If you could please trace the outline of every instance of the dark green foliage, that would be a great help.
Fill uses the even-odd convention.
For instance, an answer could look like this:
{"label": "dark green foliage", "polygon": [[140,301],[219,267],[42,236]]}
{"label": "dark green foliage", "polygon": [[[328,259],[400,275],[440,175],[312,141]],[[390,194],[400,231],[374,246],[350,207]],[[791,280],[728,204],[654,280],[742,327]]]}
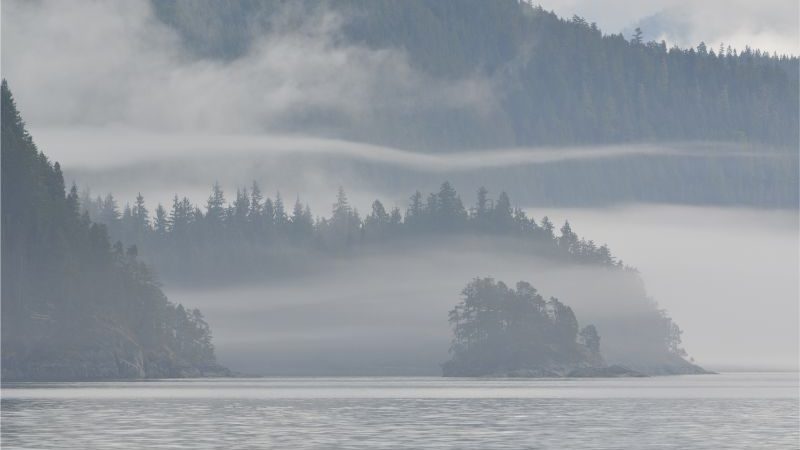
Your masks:
{"label": "dark green foliage", "polygon": [[462,292],[463,300],[448,314],[454,335],[451,347],[452,359],[443,365],[445,375],[471,376],[512,373],[516,371],[537,369],[551,371],[579,366],[591,366],[601,364],[598,335],[593,326],[587,326],[581,334],[589,336],[589,341],[578,342],[578,322],[571,308],[552,297],[547,302],[530,283],[518,282],[515,290],[491,278],[477,278],[468,284]]}
{"label": "dark green foliage", "polygon": [[592,352],[597,353],[600,351],[600,337],[595,326],[593,325],[588,325],[581,329],[580,335],[580,339],[583,344]]}
{"label": "dark green foliage", "polygon": [[[488,198],[488,190],[482,188],[477,192],[477,204],[467,212],[458,193],[449,182],[443,182],[438,192],[430,193],[425,202],[419,191],[411,196],[405,216],[396,207],[390,212],[376,199],[369,214],[363,220],[356,209],[352,208],[343,189],[339,188],[330,218],[319,218],[315,221],[309,208],[297,198],[290,217],[285,214],[280,193],[274,201],[262,197],[255,183],[255,197],[240,189],[233,204],[225,204],[222,189],[215,183],[205,214],[201,212],[186,198],[179,201],[177,194],[173,200],[172,211],[167,219],[161,204],[156,209],[156,221],[146,226],[144,234],[130,231],[138,224],[135,214],[126,215],[108,224],[112,236],[124,242],[138,245],[146,258],[155,264],[160,273],[172,280],[204,278],[217,280],[232,277],[261,277],[288,261],[287,254],[297,256],[300,252],[336,256],[364,246],[441,235],[466,234],[478,236],[498,236],[519,238],[529,243],[543,256],[557,260],[614,267],[621,267],[608,248],[580,238],[571,229],[569,223],[565,223],[558,237],[553,234],[553,224],[545,217],[538,223],[519,208],[514,208],[508,195],[502,191],[494,202]],[[94,220],[103,221],[103,216],[97,212],[106,201],[89,200],[83,207]],[[136,210],[147,211],[146,204],[137,200]]]}
{"label": "dark green foliage", "polygon": [[[181,201],[175,196],[172,216],[163,227],[152,226],[141,241],[121,234],[126,228],[119,223],[111,228],[112,235],[129,244],[136,244],[146,260],[151,262],[172,283],[189,283],[194,286],[204,282],[214,286],[309,275],[331,267],[331,259],[340,258],[347,259],[379,252],[389,256],[400,247],[433,244],[443,238],[461,237],[479,245],[482,239],[491,244],[512,243],[516,250],[546,260],[552,265],[585,265],[618,280],[621,288],[612,294],[597,292],[598,299],[611,295],[626,298],[629,316],[592,318],[604,334],[610,355],[631,364],[643,359],[648,362],[638,365],[643,369],[654,367],[683,367],[688,364],[681,359],[680,330],[669,317],[647,298],[637,273],[613,256],[608,247],[579,237],[567,221],[558,230],[546,216],[536,221],[514,206],[508,195],[501,192],[494,200],[486,188],[478,189],[475,205],[466,211],[457,192],[450,183],[443,183],[438,190],[427,195],[417,192],[411,196],[404,216],[396,206],[389,213],[383,202],[374,200],[370,213],[363,219],[350,203],[344,190],[339,188],[329,217],[318,217],[312,223],[310,211],[297,199],[290,218],[284,213],[280,194],[273,199],[262,197],[256,184],[251,191],[247,212],[244,216],[244,192],[240,191],[234,204],[219,206],[222,210],[233,211],[211,230],[207,213],[201,212],[186,199]],[[579,337],[585,348],[599,349],[599,330],[587,327],[580,331],[576,320],[564,305],[554,301],[549,303],[554,315],[554,325],[565,342],[573,342]],[[629,329],[636,329],[638,340],[629,350],[623,335]],[[95,207],[89,204],[86,210],[95,211]]]}
{"label": "dark green foliage", "polygon": [[188,3],[165,0],[152,0],[158,17],[178,30],[189,48],[204,56],[231,59],[244,55],[256,38],[274,30],[273,19],[290,10],[307,12],[332,11],[344,17],[344,26],[335,41],[378,49],[396,49],[405,52],[412,66],[435,79],[447,82],[475,77],[491,80],[498,106],[488,115],[453,108],[415,109],[410,114],[386,117],[389,126],[368,130],[343,130],[344,137],[431,150],[446,148],[613,143],[637,141],[686,141],[703,140],[748,143],[796,149],[799,141],[798,88],[799,59],[752,49],[709,51],[702,42],[697,49],[668,48],[664,42],[643,42],[641,29],[628,39],[620,34],[604,35],[595,25],[577,16],[567,20],[518,0],[372,0],[343,0],[287,2],[280,0],[197,1]]}
{"label": "dark green foliage", "polygon": [[[210,330],[199,311],[186,311],[166,300],[149,268],[137,260],[138,248],[133,244],[125,250],[120,242],[111,246],[106,226],[132,237],[125,242],[135,244],[154,235],[143,197],[138,196],[133,207],[126,207],[121,218],[115,201],[111,195],[94,203],[92,213],[109,225],[90,222],[88,214],[80,214],[78,187],[72,186],[67,195],[59,165],[51,163],[36,147],[26,130],[7,85],[2,81],[2,366],[4,378],[99,378],[112,377],[177,376],[198,368],[215,366]],[[164,238],[164,208],[157,211],[158,231]]]}

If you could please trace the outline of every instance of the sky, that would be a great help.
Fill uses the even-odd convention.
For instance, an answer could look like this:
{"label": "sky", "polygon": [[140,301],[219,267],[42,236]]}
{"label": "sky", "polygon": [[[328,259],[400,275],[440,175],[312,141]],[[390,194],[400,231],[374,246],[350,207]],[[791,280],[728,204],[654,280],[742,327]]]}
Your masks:
{"label": "sky", "polygon": [[624,33],[627,37],[636,26],[641,27],[647,39],[663,40],[684,47],[693,47],[702,41],[712,48],[717,49],[720,43],[741,49],[747,45],[773,52],[795,54],[800,53],[800,33],[798,25],[800,18],[799,2],[792,0],[654,0],[641,1],[621,0],[539,0],[535,2],[563,17],[581,16],[590,22],[596,22],[605,33]]}
{"label": "sky", "polygon": [[609,246],[617,254],[640,271],[648,292],[682,328],[686,349],[700,363],[713,370],[743,370],[756,368],[775,370],[797,370],[799,345],[798,324],[799,273],[798,250],[800,243],[798,215],[795,211],[650,204],[600,208],[530,209],[536,218],[546,213],[557,223],[568,218],[576,231]]}

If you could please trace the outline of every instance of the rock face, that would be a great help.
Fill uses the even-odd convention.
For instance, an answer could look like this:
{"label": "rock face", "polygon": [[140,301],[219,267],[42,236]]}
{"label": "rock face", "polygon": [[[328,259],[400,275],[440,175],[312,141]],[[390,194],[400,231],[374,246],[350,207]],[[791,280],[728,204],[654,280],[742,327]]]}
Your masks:
{"label": "rock face", "polygon": [[580,367],[572,370],[565,376],[574,378],[597,377],[646,377],[646,375],[623,366],[615,365],[600,367]]}
{"label": "rock face", "polygon": [[666,355],[666,356],[653,361],[629,360],[621,361],[619,365],[630,368],[635,371],[654,376],[669,375],[709,374],[714,373],[703,368],[697,365],[687,361],[678,355]]}
{"label": "rock face", "polygon": [[680,360],[685,363],[681,365],[670,363],[659,366],[648,366],[641,368],[637,366],[636,369],[617,364],[607,365],[601,359],[589,363],[569,364],[552,364],[534,367],[507,369],[497,369],[492,371],[482,370],[474,366],[470,367],[456,367],[452,365],[444,365],[444,377],[474,377],[529,378],[606,378],[641,377],[671,375],[704,374],[714,373],[708,371],[699,366]]}
{"label": "rock face", "polygon": [[474,364],[457,366],[452,364],[443,364],[443,376],[448,377],[504,377],[527,378],[560,378],[564,377],[575,378],[601,377],[605,378],[620,377],[640,377],[674,375],[705,374],[715,373],[679,358],[675,361],[667,361],[662,364],[650,365],[636,365],[632,366],[616,364],[607,365],[602,358],[588,358],[584,361],[571,363],[551,363],[535,366],[508,368],[497,368],[491,369]]}
{"label": "rock face", "polygon": [[449,377],[488,377],[511,378],[591,378],[646,377],[647,375],[628,368],[623,366],[615,365],[608,366],[601,364],[579,364],[575,365],[548,365],[539,367],[519,368],[508,370],[498,370],[491,372],[486,372],[478,373],[470,370],[462,371],[453,370],[453,367],[445,368],[444,376]]}
{"label": "rock face", "polygon": [[70,381],[159,378],[213,377],[231,376],[231,371],[212,362],[202,366],[192,365],[164,354],[145,354],[138,348],[96,348],[55,354],[48,352],[38,352],[22,355],[16,354],[3,357],[2,381]]}

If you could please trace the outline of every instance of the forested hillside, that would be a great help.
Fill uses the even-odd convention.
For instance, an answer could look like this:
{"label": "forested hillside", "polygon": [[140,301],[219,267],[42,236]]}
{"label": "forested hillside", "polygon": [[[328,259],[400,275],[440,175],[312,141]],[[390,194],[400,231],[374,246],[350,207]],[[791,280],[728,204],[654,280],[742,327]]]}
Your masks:
{"label": "forested hillside", "polygon": [[278,192],[274,198],[265,197],[255,181],[250,188],[239,189],[230,203],[218,183],[213,185],[207,202],[202,208],[185,197],[175,196],[169,209],[160,204],[151,213],[142,195],[122,207],[112,194],[94,198],[85,190],[79,202],[92,220],[108,225],[112,237],[128,243],[135,243],[164,276],[174,281],[212,279],[219,284],[239,278],[261,278],[299,270],[316,257],[342,257],[371,246],[406,242],[442,236],[464,235],[477,238],[501,237],[518,238],[530,248],[531,253],[563,262],[618,267],[623,264],[613,257],[608,247],[579,237],[566,221],[559,229],[546,217],[536,220],[512,205],[510,197],[503,191],[494,199],[484,187],[478,190],[474,205],[467,208],[455,188],[448,182],[442,183],[438,191],[424,195],[418,191],[411,194],[405,212],[398,207],[388,209],[377,199],[371,204],[371,211],[363,215],[349,203],[344,189],[339,189],[329,217],[317,216],[298,198],[289,207]]}
{"label": "forested hillside", "polygon": [[[473,276],[484,271],[475,260],[483,249],[507,261],[505,270],[512,266],[538,278],[569,278],[567,285],[556,283],[555,287],[580,308],[581,316],[594,323],[607,342],[604,352],[611,364],[619,364],[647,374],[691,373],[703,370],[686,361],[677,324],[647,295],[638,273],[613,256],[608,246],[579,237],[568,222],[557,228],[546,216],[536,220],[514,205],[505,191],[492,197],[484,187],[477,191],[475,202],[469,208],[452,185],[444,181],[438,190],[425,195],[418,191],[410,196],[406,209],[388,208],[379,200],[373,201],[370,212],[361,213],[350,204],[343,189],[332,195],[333,205],[328,216],[317,216],[297,198],[289,207],[279,193],[272,197],[264,195],[256,182],[248,189],[239,189],[229,202],[219,184],[214,185],[205,204],[200,206],[177,194],[168,208],[160,205],[150,209],[141,195],[122,207],[112,195],[92,198],[86,191],[80,201],[92,219],[107,224],[113,237],[138,245],[144,258],[154,265],[172,287],[193,290],[236,288],[300,283],[347,268],[353,269],[354,288],[371,286],[371,275],[358,269],[371,261],[402,261],[410,255],[423,260],[431,250],[453,255],[449,266],[437,266],[424,276],[446,285],[456,264]],[[419,292],[402,303],[412,309],[411,318],[426,318],[438,306]],[[395,280],[396,274],[384,293],[374,293],[373,301],[382,305],[397,287],[426,286],[422,279]],[[559,359],[552,355],[522,363],[519,368],[556,368]],[[331,286],[331,292],[315,292],[314,296],[342,295],[342,301],[333,307],[347,308],[347,288]],[[458,360],[451,373],[469,373],[470,369]],[[579,358],[565,370],[570,371],[591,359]],[[354,314],[363,316],[369,307],[361,304]],[[307,311],[309,320],[326,310]],[[267,305],[278,299],[264,298],[257,303]],[[492,363],[480,370],[502,370]],[[303,302],[290,302],[292,308],[303,308]],[[295,292],[303,292],[303,286],[294,286]],[[499,264],[491,270],[503,273]],[[561,270],[569,275],[553,275]],[[576,291],[569,284],[580,286]]]}
{"label": "forested hillside", "polygon": [[293,2],[240,0],[221,3],[208,0],[190,3],[152,0],[158,18],[178,30],[188,48],[200,57],[234,60],[245,55],[258,38],[287,29],[321,10],[341,16],[343,25],[335,31],[334,42],[374,49],[395,49],[405,54],[414,69],[445,83],[479,79],[490,85],[494,107],[488,113],[443,105],[439,108],[411,106],[372,120],[384,120],[384,126],[340,125],[336,133],[341,137],[430,150],[514,146],[585,144],[655,141],[719,141],[795,149],[798,144],[798,57],[772,54],[758,49],[709,48],[703,43],[688,49],[669,47],[663,42],[643,42],[640,32],[633,36],[603,33],[596,25],[576,16],[568,20],[519,0],[455,0],[363,1],[343,0]]}
{"label": "forested hillside", "polygon": [[66,193],[60,166],[38,151],[21,118],[7,85],[2,81],[2,379],[79,379],[173,377],[226,372],[215,361],[210,329],[200,312],[170,303],[161,291],[151,271],[137,259],[136,245],[125,247],[119,242],[112,245],[105,226],[91,222],[87,214],[81,214],[77,190],[74,186]]}

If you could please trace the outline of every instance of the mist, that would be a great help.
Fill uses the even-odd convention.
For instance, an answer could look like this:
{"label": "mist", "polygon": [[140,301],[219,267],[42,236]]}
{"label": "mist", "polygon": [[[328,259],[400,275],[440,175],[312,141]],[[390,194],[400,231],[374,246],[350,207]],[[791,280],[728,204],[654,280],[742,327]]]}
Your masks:
{"label": "mist", "polygon": [[800,442],[798,388],[800,369],[800,6],[787,0],[603,0],[8,0],[0,1],[2,257],[0,436],[3,448],[720,448],[794,448]]}
{"label": "mist", "polygon": [[377,247],[357,256],[321,262],[319,268],[282,279],[210,288],[206,283],[196,289],[166,285],[171,299],[202,308],[215,330],[215,340],[222,362],[246,373],[280,375],[370,375],[381,374],[436,375],[448,355],[450,328],[446,319],[467,280],[488,275],[511,284],[521,280],[530,281],[544,296],[554,296],[572,306],[581,325],[594,324],[600,329],[605,357],[613,362],[627,361],[638,349],[624,346],[632,333],[642,338],[647,322],[623,325],[625,317],[648,317],[654,300],[683,330],[683,346],[698,363],[711,370],[797,370],[797,237],[797,217],[794,212],[725,208],[637,205],[612,209],[537,209],[530,211],[536,218],[546,214],[558,222],[568,217],[574,229],[599,243],[608,243],[617,256],[640,270],[645,286],[607,270],[562,265],[542,259],[509,240],[466,238]]}
{"label": "mist", "polygon": [[[797,211],[789,208],[754,208],[739,204],[722,207],[727,197],[698,197],[693,188],[707,196],[715,188],[706,181],[677,183],[672,171],[662,180],[645,174],[638,189],[630,172],[619,172],[626,167],[655,167],[677,158],[696,167],[701,158],[717,171],[722,163],[743,165],[758,162],[789,170],[793,155],[766,149],[710,144],[605,146],[566,148],[497,149],[491,151],[424,154],[348,141],[315,138],[221,135],[200,139],[185,135],[131,134],[106,155],[98,157],[114,133],[97,133],[84,148],[71,140],[68,133],[41,133],[40,146],[59,147],[67,178],[99,195],[112,192],[123,205],[142,192],[151,207],[160,202],[168,206],[176,193],[203,206],[213,182],[221,182],[228,198],[255,179],[269,195],[279,191],[291,202],[296,196],[318,216],[328,216],[338,186],[344,187],[353,206],[365,213],[376,198],[404,212],[414,190],[433,191],[443,179],[452,180],[468,205],[479,185],[487,186],[493,195],[507,190],[515,204],[538,219],[547,215],[558,224],[567,219],[582,236],[610,246],[615,255],[641,271],[648,295],[682,327],[684,347],[697,362],[712,370],[795,370],[797,366]],[[289,375],[437,374],[448,355],[450,330],[446,317],[468,280],[487,275],[506,282],[530,281],[546,296],[555,296],[573,306],[582,324],[597,320],[597,312],[587,308],[592,292],[572,293],[573,279],[603,278],[574,269],[553,269],[543,260],[472,243],[436,243],[424,248],[387,248],[360,259],[320,260],[322,274],[245,282],[233,289],[228,282],[216,289],[203,282],[194,290],[166,281],[165,290],[171,300],[202,309],[213,328],[220,360],[232,369],[254,374]],[[697,206],[674,205],[667,194],[688,191],[687,199],[710,203]],[[580,180],[588,174],[607,178],[606,189],[600,192]],[[637,203],[654,199],[640,196],[646,187],[656,190],[658,203]],[[778,178],[776,187],[796,192],[796,179],[786,184]],[[606,312],[622,316],[630,304]],[[616,180],[627,185],[617,193],[611,189]],[[612,301],[603,296],[602,304],[609,309]]]}
{"label": "mist", "polygon": [[[491,81],[479,77],[447,81],[435,80],[411,68],[403,52],[341,43],[340,30],[346,18],[321,6],[307,10],[289,5],[271,19],[272,32],[256,38],[248,53],[230,62],[195,57],[182,46],[177,32],[157,20],[149,2],[126,2],[121,4],[83,1],[69,6],[57,1],[29,2],[9,1],[3,5],[3,26],[7,30],[2,59],[5,78],[14,85],[18,100],[32,129],[44,134],[49,127],[68,127],[73,138],[91,139],[97,128],[118,127],[146,132],[193,133],[195,137],[209,133],[236,134],[301,132],[305,135],[329,136],[351,126],[366,134],[387,132],[384,119],[428,109],[443,108],[484,115],[492,110],[494,104]],[[71,33],[78,27],[82,33]]]}
{"label": "mist", "polygon": [[[246,373],[274,375],[437,375],[448,356],[450,333],[448,313],[460,299],[460,291],[472,278],[489,276],[512,283],[523,280],[529,281],[546,296],[555,296],[573,307],[581,325],[596,324],[605,340],[604,355],[614,362],[648,362],[647,323],[654,310],[634,278],[610,270],[566,266],[537,257],[534,250],[508,239],[441,238],[376,247],[354,257],[345,257],[296,274],[260,283],[239,283],[234,287],[191,289],[166,287],[169,298],[202,308],[215,330],[215,342],[223,362]],[[640,343],[626,343],[625,332],[640,335]]]}
{"label": "mist", "polygon": [[663,306],[682,328],[684,344],[694,358],[715,370],[798,370],[798,245],[798,211],[740,208],[692,207],[673,205],[629,205],[607,209],[536,209],[529,211],[536,216],[546,213],[557,221],[568,218],[577,230],[590,230],[585,233],[599,242],[605,242],[626,262],[640,270],[649,294]]}
{"label": "mist", "polygon": [[[345,37],[345,29],[359,16],[323,6],[285,5],[264,17],[247,18],[252,22],[265,21],[264,27],[244,33],[248,43],[243,53],[215,59],[190,51],[182,33],[162,21],[150,2],[79,2],[68,6],[56,1],[25,2],[9,1],[3,4],[3,75],[14,87],[16,99],[37,139],[66,166],[120,164],[161,152],[177,157],[202,155],[213,150],[215,155],[273,147],[341,147],[342,141],[382,158],[401,159],[406,164],[425,164],[394,153],[395,147],[426,152],[505,149],[515,154],[486,161],[489,166],[509,165],[518,160],[518,132],[513,130],[514,112],[501,104],[514,94],[515,80],[507,74],[526,62],[538,42],[529,42],[493,73],[477,68],[449,77],[435,76],[412,63],[412,55],[402,47],[378,47]],[[786,48],[785,41],[796,41],[796,8],[774,8],[762,15],[763,8],[720,8],[717,3],[700,4],[666,1],[626,9],[625,23],[659,11],[686,11],[692,23],[693,38],[715,45],[718,21],[739,23],[738,30],[758,30],[765,23],[780,24],[780,39],[756,39],[767,50]],[[595,9],[584,2],[545,2],[569,16],[574,9]],[[460,158],[445,165],[475,166],[474,158]],[[636,149],[606,150],[625,153],[649,151],[642,144]],[[390,147],[385,151],[358,142]]]}
{"label": "mist", "polygon": [[[317,217],[327,215],[337,187],[344,187],[354,207],[367,212],[375,197],[404,211],[411,192],[434,190],[443,179],[452,180],[466,200],[483,184],[494,194],[507,190],[517,207],[528,208],[534,215],[568,219],[589,239],[608,243],[618,256],[641,270],[648,293],[683,326],[685,346],[699,360],[718,367],[796,367],[796,314],[769,314],[795,309],[797,258],[785,249],[797,246],[797,153],[767,145],[710,142],[640,143],[549,147],[487,146],[476,149],[421,149],[373,143],[395,132],[396,124],[439,112],[474,115],[486,128],[503,128],[498,99],[507,92],[508,79],[478,71],[453,79],[436,78],[414,66],[403,48],[377,48],[343,39],[343,30],[353,18],[323,7],[305,9],[288,6],[269,18],[269,32],[254,35],[244,54],[228,59],[202,57],[188,51],[180,33],[157,18],[150,2],[102,3],[4,2],[3,68],[37,144],[62,165],[67,180],[97,195],[112,193],[124,205],[141,192],[152,209],[159,203],[168,205],[176,194],[203,205],[211,183],[220,182],[229,197],[255,179],[266,193],[277,192],[311,206]],[[290,288],[254,285],[235,291],[186,291],[164,286],[178,301],[202,307],[214,327],[222,360],[231,357],[231,366],[243,365],[244,341],[257,337],[249,347],[284,348],[282,370],[258,362],[241,370],[302,371],[303,351],[325,354],[332,335],[351,345],[374,345],[375,356],[366,371],[396,364],[404,370],[430,373],[446,352],[446,311],[456,302],[460,288],[474,276],[491,276],[507,282],[530,281],[546,294],[561,297],[568,284],[540,280],[541,262],[519,262],[517,269],[505,263],[505,253],[465,257],[441,246],[432,254],[407,254],[334,264],[353,285],[337,284],[334,275],[315,276],[289,297]],[[733,34],[706,20],[710,6],[668,1],[636,6],[612,17],[580,2],[544,3],[564,14],[580,11],[612,32],[646,22],[651,37],[685,45],[698,41],[736,43],[745,40],[771,49],[795,51],[789,42],[797,32],[784,10],[773,8],[769,14],[740,14],[730,7],[719,21],[738,24]],[[373,307],[371,302],[400,303],[395,274],[405,272],[396,258],[407,265],[418,259],[471,261],[442,274],[430,267],[419,273],[409,298],[436,298],[439,310],[420,313],[424,303],[398,307],[410,325],[381,328],[388,335],[379,346],[343,314],[340,329],[315,329],[276,298],[292,298],[297,307],[310,300],[341,310]],[[420,330],[422,354],[407,349],[381,353],[380,346],[405,345],[406,326]],[[292,334],[280,326],[296,320],[308,343],[290,341]],[[776,17],[782,17],[772,36],[757,29]],[[268,323],[276,307],[293,320]],[[341,367],[328,369],[345,371],[351,362],[343,352]],[[674,22],[675,12],[685,12],[685,23]],[[214,298],[237,299],[222,307]],[[676,28],[692,31],[678,38]]]}

